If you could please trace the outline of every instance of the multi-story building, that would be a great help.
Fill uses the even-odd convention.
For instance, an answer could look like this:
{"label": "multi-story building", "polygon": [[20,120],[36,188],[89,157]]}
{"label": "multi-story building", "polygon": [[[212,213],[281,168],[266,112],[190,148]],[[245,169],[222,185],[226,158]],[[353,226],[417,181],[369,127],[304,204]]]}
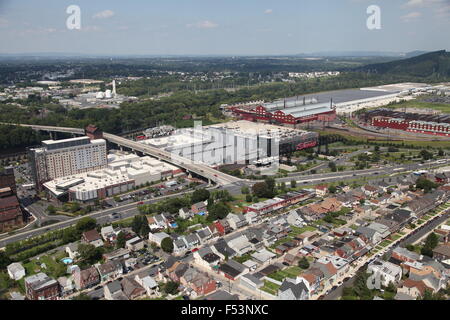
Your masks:
{"label": "multi-story building", "polygon": [[39,273],[25,278],[25,282],[26,295],[29,300],[54,300],[58,299],[60,292],[60,287],[58,281],[54,280],[43,273]]}
{"label": "multi-story building", "polygon": [[103,139],[90,140],[88,136],[74,138],[61,140],[47,140],[42,142],[42,147],[30,149],[30,156],[32,164],[32,168],[37,188],[41,191],[43,183],[61,177],[83,173],[105,168],[107,165],[107,154],[106,141]]}
{"label": "multi-story building", "polygon": [[1,170],[0,168],[0,189],[6,188],[10,187],[14,194],[16,194],[17,190],[16,185],[14,171],[12,167],[8,167]]}
{"label": "multi-story building", "polygon": [[75,287],[79,290],[89,288],[94,286],[100,282],[100,276],[98,270],[94,267],[93,266],[89,268],[84,270],[75,270],[73,274],[73,278],[75,283]]}
{"label": "multi-story building", "polygon": [[23,224],[24,222],[23,214],[21,210],[19,202],[17,197],[9,187],[0,189],[0,231],[3,231],[12,227],[18,226]]}

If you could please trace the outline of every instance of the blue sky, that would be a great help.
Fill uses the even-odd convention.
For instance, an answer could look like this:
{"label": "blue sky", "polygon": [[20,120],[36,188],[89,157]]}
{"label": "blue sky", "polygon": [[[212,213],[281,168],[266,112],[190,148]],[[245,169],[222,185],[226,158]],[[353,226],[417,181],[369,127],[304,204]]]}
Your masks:
{"label": "blue sky", "polygon": [[[123,54],[155,54],[159,55],[214,54],[239,55],[290,54],[326,51],[391,51],[404,52],[416,50],[450,50],[450,0],[232,0],[108,0],[0,0],[0,53],[27,53],[50,52],[118,55]],[[67,30],[66,25],[67,15],[66,8],[70,5],[78,5],[81,10],[81,30]],[[367,15],[366,10],[369,5],[378,5],[381,9],[381,30],[369,30],[366,26]]]}

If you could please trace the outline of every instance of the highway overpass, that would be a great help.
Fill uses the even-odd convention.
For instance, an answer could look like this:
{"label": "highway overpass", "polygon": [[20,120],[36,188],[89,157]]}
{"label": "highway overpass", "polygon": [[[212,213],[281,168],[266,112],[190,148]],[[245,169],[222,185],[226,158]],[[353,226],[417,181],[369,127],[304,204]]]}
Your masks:
{"label": "highway overpass", "polygon": [[[189,173],[194,173],[218,184],[219,185],[225,185],[242,182],[243,180],[211,168],[204,164],[195,163],[188,159],[178,156],[166,151],[137,142],[115,135],[104,132],[103,137],[111,143],[112,143],[155,157],[162,161],[168,162],[185,169]],[[84,129],[63,127],[37,125],[19,124],[15,124],[7,123],[10,125],[16,125],[25,127],[29,127],[36,130],[51,132],[58,132],[85,135]]]}

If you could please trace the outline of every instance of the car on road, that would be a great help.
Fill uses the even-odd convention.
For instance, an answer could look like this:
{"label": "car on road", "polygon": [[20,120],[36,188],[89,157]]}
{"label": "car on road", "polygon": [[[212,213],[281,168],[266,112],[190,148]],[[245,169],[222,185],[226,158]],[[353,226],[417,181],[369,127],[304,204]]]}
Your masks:
{"label": "car on road", "polygon": [[144,203],[145,202],[142,201],[138,202],[138,205],[143,205]]}
{"label": "car on road", "polygon": [[120,214],[121,213],[115,212],[111,214],[110,213],[110,217],[113,219],[117,219],[120,218]]}
{"label": "car on road", "polygon": [[336,290],[338,287],[337,285],[336,285],[332,287],[331,290],[332,291]]}
{"label": "car on road", "polygon": [[183,295],[183,300],[190,300],[190,299],[187,295]]}

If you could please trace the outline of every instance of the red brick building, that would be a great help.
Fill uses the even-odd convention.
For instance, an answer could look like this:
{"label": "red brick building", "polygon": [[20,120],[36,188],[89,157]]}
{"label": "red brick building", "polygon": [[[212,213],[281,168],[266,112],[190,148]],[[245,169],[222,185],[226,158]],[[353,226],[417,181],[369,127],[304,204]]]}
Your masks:
{"label": "red brick building", "polygon": [[6,188],[10,187],[12,191],[15,195],[17,193],[17,189],[16,185],[14,172],[13,168],[9,167],[10,168],[5,168],[2,170],[0,170],[0,189]]}
{"label": "red brick building", "polygon": [[85,129],[85,135],[89,137],[91,141],[92,140],[99,139],[103,139],[103,134],[102,130],[101,130],[94,125],[88,125]]}
{"label": "red brick building", "polygon": [[43,273],[38,273],[38,274],[27,277],[24,282],[26,291],[26,297],[30,300],[58,300],[60,293],[60,287],[59,282],[49,277]]}
{"label": "red brick building", "polygon": [[23,225],[24,221],[23,213],[20,207],[20,205],[17,197],[9,187],[0,189],[0,231],[8,230],[14,227]]}
{"label": "red brick building", "polygon": [[76,270],[73,275],[74,280],[76,288],[79,290],[85,289],[94,286],[100,282],[100,276],[96,268],[94,267],[90,267],[90,268],[83,270]]}

